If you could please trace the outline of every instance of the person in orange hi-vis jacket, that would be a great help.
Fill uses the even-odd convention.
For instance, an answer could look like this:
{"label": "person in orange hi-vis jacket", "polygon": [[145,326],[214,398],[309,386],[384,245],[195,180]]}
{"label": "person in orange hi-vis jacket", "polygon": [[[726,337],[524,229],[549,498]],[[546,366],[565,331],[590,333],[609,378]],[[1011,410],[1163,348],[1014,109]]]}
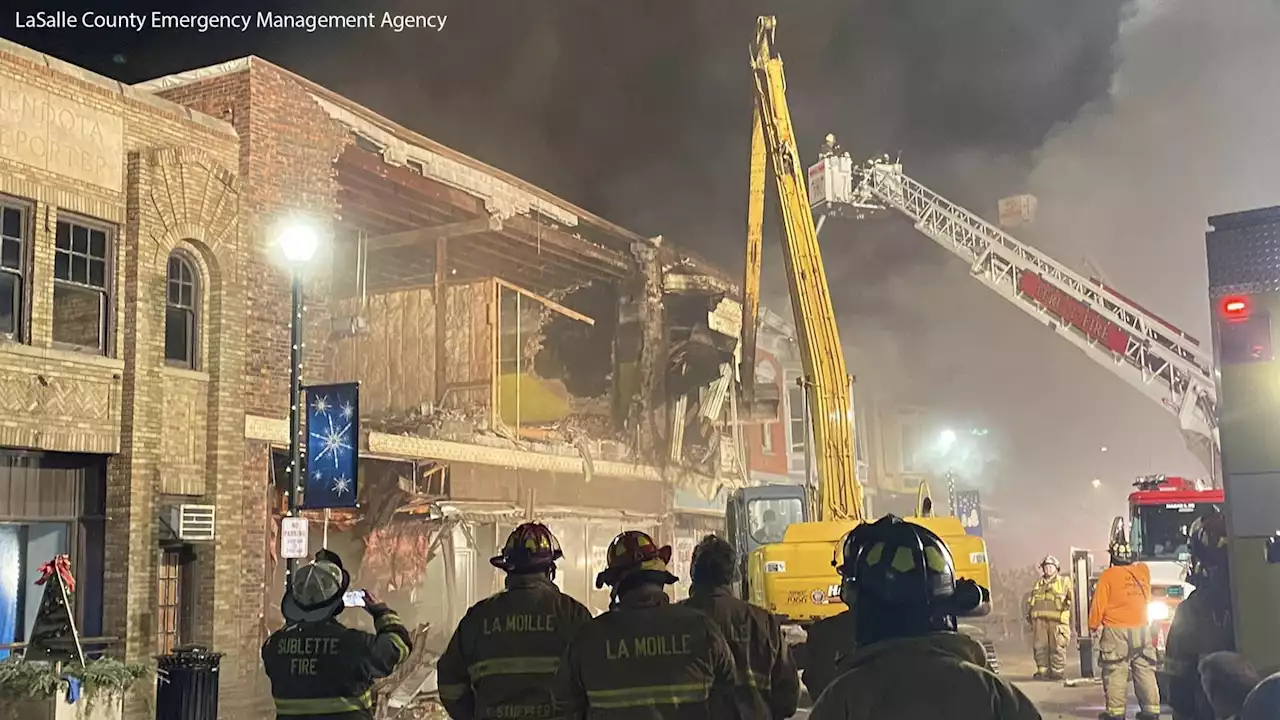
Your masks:
{"label": "person in orange hi-vis jacket", "polygon": [[1147,615],[1151,594],[1150,570],[1145,563],[1133,562],[1133,553],[1122,533],[1118,533],[1110,547],[1111,565],[1100,576],[1090,609],[1089,626],[1091,633],[1099,635],[1098,644],[1106,710],[1099,716],[1101,720],[1125,720],[1127,686],[1131,675],[1139,706],[1137,720],[1159,720],[1160,702],[1155,670],[1158,659]]}

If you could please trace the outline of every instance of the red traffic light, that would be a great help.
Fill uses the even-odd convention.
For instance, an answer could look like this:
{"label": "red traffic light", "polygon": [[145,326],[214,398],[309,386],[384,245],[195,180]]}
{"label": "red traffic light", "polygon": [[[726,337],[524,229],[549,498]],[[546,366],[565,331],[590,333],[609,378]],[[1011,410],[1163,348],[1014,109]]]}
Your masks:
{"label": "red traffic light", "polygon": [[1229,320],[1239,320],[1247,318],[1250,310],[1250,305],[1246,297],[1239,296],[1224,297],[1221,307],[1222,314]]}

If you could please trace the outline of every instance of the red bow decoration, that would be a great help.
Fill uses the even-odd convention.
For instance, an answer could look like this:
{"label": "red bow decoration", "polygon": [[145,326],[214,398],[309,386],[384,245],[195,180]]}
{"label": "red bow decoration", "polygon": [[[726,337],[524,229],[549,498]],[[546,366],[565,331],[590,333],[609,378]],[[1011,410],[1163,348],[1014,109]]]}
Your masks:
{"label": "red bow decoration", "polygon": [[34,583],[37,585],[44,585],[52,576],[56,572],[61,578],[68,592],[74,592],[75,586],[75,580],[71,571],[68,555],[62,554],[57,556],[52,560],[41,565],[39,569],[42,577]]}

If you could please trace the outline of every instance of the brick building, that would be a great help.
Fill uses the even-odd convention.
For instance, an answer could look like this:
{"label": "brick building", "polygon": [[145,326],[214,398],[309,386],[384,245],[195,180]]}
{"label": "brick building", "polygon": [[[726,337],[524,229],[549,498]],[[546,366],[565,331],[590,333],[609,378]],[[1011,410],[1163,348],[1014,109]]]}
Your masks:
{"label": "brick building", "polygon": [[[70,554],[77,577],[76,608],[82,636],[105,639],[110,650],[140,661],[170,647],[178,635],[223,648],[241,641],[233,606],[244,570],[239,527],[243,504],[243,372],[246,257],[239,225],[238,139],[231,125],[13,44],[0,42],[0,647],[24,641],[39,602],[38,567],[56,554]],[[188,543],[179,538],[207,535],[216,516],[216,542]],[[170,592],[181,577],[189,589],[183,596]],[[228,658],[233,672],[242,658]]]}
{"label": "brick building", "polygon": [[[357,582],[378,590],[410,621],[449,631],[465,606],[492,591],[496,575],[486,562],[510,528],[528,515],[549,522],[568,555],[556,579],[564,589],[600,610],[609,600],[592,583],[610,539],[624,527],[642,527],[670,540],[680,532],[671,501],[677,491],[710,497],[742,480],[732,424],[732,357],[741,318],[719,273],[656,238],[641,237],[495,168],[454,151],[278,66],[252,56],[151,81],[132,87],[228,122],[240,137],[237,168],[242,178],[240,227],[249,255],[242,272],[254,298],[246,309],[241,480],[244,510],[238,527],[244,568],[236,594],[218,600],[232,604],[240,640],[222,647],[249,659],[268,630],[276,626],[283,570],[274,553],[286,482],[289,293],[272,240],[281,223],[300,216],[326,229],[325,251],[308,267],[303,383],[361,381],[360,510],[313,517],[313,547],[324,537],[347,558]],[[263,696],[262,675],[251,659],[223,675],[227,717],[247,716]]]}

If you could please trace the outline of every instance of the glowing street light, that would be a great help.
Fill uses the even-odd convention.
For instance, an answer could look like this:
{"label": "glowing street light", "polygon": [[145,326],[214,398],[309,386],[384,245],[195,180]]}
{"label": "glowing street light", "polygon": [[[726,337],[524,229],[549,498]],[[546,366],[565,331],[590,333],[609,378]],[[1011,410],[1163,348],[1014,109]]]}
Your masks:
{"label": "glowing street light", "polygon": [[315,229],[309,225],[301,223],[292,223],[282,228],[277,240],[287,260],[295,266],[309,262],[313,257],[319,245],[319,237]]}
{"label": "glowing street light", "polygon": [[[299,492],[302,483],[301,432],[301,386],[303,289],[302,270],[312,260],[319,245],[319,236],[315,228],[305,223],[293,222],[282,227],[277,237],[277,242],[290,266],[291,278],[292,310],[290,326],[291,349],[290,354],[290,485],[288,495],[288,514],[292,517],[298,516]],[[297,563],[297,558],[288,558],[286,588]]]}
{"label": "glowing street light", "polygon": [[1092,487],[1096,489],[1101,487],[1102,482],[1099,478],[1094,478],[1091,482]]}
{"label": "glowing street light", "polygon": [[944,448],[948,448],[956,442],[957,436],[954,430],[950,429],[944,429],[940,434],[939,441]]}

